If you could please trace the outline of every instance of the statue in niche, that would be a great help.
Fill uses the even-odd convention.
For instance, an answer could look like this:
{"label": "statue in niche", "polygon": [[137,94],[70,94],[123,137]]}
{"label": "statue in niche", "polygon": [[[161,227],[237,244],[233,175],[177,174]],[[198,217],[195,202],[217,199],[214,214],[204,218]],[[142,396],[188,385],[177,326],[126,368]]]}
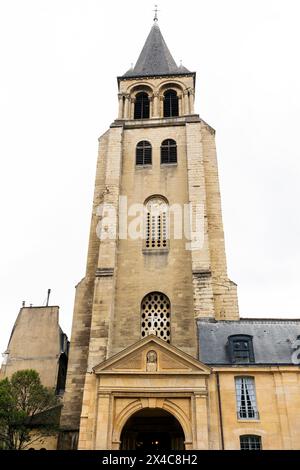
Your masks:
{"label": "statue in niche", "polygon": [[157,370],[157,355],[156,351],[152,350],[147,353],[146,364],[146,370],[150,372],[158,371]]}

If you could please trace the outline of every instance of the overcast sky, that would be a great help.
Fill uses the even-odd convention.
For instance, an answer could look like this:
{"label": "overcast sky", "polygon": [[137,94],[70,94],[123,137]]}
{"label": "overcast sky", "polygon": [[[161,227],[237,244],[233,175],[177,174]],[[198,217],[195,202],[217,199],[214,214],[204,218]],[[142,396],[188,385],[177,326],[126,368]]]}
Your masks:
{"label": "overcast sky", "polygon": [[[22,301],[36,305],[44,304],[48,287],[52,289],[51,304],[60,305],[60,325],[70,335],[75,286],[84,275],[96,163],[98,138],[117,116],[117,75],[123,74],[137,58],[152,25],[154,1],[52,0],[0,0],[0,149],[1,233],[0,256],[0,351],[4,351]],[[299,155],[300,78],[299,55],[300,33],[299,22],[300,4],[297,0],[201,0],[159,0],[159,26],[176,61],[197,72],[196,95],[196,112],[216,130],[222,203],[229,276],[237,283],[241,317],[300,317],[299,274],[299,242],[300,160]]]}

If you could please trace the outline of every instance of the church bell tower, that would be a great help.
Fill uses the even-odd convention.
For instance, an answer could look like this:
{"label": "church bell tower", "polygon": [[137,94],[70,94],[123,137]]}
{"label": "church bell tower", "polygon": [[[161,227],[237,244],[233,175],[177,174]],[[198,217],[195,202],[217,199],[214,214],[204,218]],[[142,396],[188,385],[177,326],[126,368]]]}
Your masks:
{"label": "church bell tower", "polygon": [[208,413],[207,384],[210,379],[210,369],[199,361],[197,319],[234,320],[239,319],[236,285],[228,279],[225,252],[214,130],[195,113],[194,106],[196,73],[176,64],[162,35],[155,15],[154,23],[135,66],[118,78],[118,117],[100,138],[86,272],[76,289],[68,373],[61,423],[60,448],[77,447],[83,449],[145,449],[158,422],[162,430],[157,442],[161,439],[166,447],[174,450],[208,448]]}

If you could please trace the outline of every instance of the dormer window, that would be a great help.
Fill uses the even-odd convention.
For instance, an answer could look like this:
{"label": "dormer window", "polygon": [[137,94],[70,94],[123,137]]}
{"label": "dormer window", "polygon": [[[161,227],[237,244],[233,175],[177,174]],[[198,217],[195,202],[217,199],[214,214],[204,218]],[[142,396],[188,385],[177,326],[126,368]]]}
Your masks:
{"label": "dormer window", "polygon": [[167,90],[164,94],[164,117],[175,117],[179,115],[179,111],[178,98],[176,91],[172,90]]}
{"label": "dormer window", "polygon": [[148,119],[149,117],[150,106],[148,93],[144,92],[141,92],[136,95],[136,98],[134,110],[134,119]]}
{"label": "dormer window", "polygon": [[228,350],[231,363],[241,364],[250,363],[255,363],[254,352],[253,347],[252,336],[248,335],[232,335],[228,337]]}

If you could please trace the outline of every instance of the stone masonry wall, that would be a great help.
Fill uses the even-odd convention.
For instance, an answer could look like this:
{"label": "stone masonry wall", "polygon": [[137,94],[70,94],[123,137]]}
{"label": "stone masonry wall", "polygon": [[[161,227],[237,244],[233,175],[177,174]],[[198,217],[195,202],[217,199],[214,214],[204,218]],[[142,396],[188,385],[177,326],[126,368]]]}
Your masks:
{"label": "stone masonry wall", "polygon": [[108,138],[108,132],[99,139],[99,149],[96,173],[94,197],[86,271],[86,276],[76,287],[76,291],[71,338],[66,388],[61,419],[61,428],[65,430],[78,430],[79,426],[84,384],[87,365],[90,336],[91,318],[93,302],[94,286],[99,250],[99,240],[96,233],[96,229],[99,218],[97,214],[97,208],[103,199],[103,194],[105,191],[105,179],[106,157]]}

